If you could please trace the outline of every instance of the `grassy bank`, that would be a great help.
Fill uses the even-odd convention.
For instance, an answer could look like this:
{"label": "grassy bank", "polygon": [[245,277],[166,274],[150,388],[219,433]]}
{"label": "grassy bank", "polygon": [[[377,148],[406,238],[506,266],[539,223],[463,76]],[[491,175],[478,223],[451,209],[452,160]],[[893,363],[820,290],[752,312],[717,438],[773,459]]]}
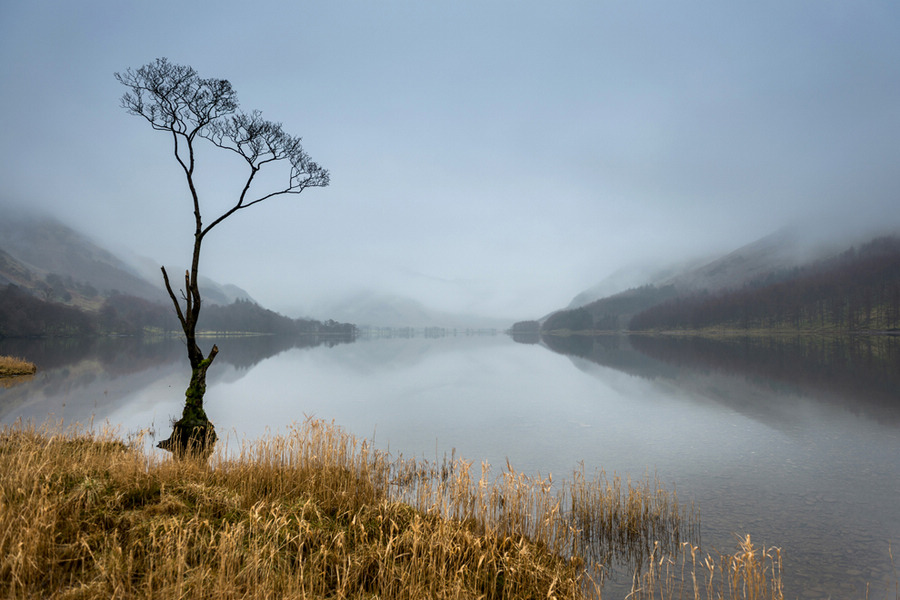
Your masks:
{"label": "grassy bank", "polygon": [[36,373],[36,367],[34,364],[19,358],[8,356],[0,356],[0,377],[27,375]]}
{"label": "grassy bank", "polygon": [[692,513],[654,479],[635,481],[576,473],[571,482],[554,483],[515,472],[509,465],[498,476],[459,459],[436,463],[391,458],[330,425],[311,420],[286,436],[266,439],[232,452],[234,459],[217,452],[208,464],[143,454],[139,441],[123,442],[113,436],[11,425],[0,431],[0,592],[11,598],[599,598],[607,562],[616,561],[635,570],[633,598],[781,598],[780,555],[754,547],[746,537],[735,555],[709,557],[686,539],[696,525]]}

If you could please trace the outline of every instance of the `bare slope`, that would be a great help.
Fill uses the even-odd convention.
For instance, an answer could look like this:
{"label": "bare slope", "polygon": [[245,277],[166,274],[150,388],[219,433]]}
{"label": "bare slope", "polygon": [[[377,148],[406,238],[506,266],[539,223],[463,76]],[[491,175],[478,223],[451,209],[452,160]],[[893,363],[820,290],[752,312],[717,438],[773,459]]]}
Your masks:
{"label": "bare slope", "polygon": [[[0,225],[0,285],[13,284],[49,298],[65,301],[65,292],[78,296],[89,295],[86,290],[92,290],[99,297],[115,292],[157,302],[169,303],[168,297],[163,289],[158,265],[134,264],[112,253],[90,238],[49,216],[30,215],[6,211]],[[206,301],[218,304],[229,304],[238,299],[253,299],[245,290],[230,284],[223,285],[202,277],[201,290]],[[171,268],[169,273],[178,273],[182,268]]]}
{"label": "bare slope", "polygon": [[40,282],[46,281],[48,275],[57,275],[62,278],[90,285],[99,292],[116,290],[122,293],[152,300],[164,300],[162,290],[139,276],[124,262],[83,235],[54,219],[47,217],[7,214],[0,224],[0,249],[16,260],[12,262],[0,262],[0,276],[28,289],[37,290]]}

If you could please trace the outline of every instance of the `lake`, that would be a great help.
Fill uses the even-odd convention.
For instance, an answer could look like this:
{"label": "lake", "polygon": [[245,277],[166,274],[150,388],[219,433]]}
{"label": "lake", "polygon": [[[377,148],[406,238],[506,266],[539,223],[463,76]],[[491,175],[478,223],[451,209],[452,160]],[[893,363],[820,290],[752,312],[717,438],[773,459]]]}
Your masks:
{"label": "lake", "polygon": [[[870,583],[869,598],[894,598],[896,577],[888,545],[900,546],[900,338],[888,336],[827,337],[793,336],[715,339],[686,337],[612,336],[513,340],[509,335],[462,335],[366,338],[347,343],[287,340],[273,337],[219,339],[220,354],[210,372],[205,408],[227,446],[236,448],[240,440],[284,432],[289,424],[311,417],[330,421],[396,455],[439,460],[452,452],[478,464],[487,460],[498,473],[508,460],[517,471],[568,480],[576,468],[641,479],[649,474],[677,491],[680,503],[693,502],[700,515],[703,550],[734,552],[736,535],[751,534],[755,543],[782,548],[787,598],[864,597]],[[39,373],[29,381],[0,389],[0,417],[5,424],[21,419],[42,422],[49,416],[98,428],[107,422],[127,433],[148,429],[160,439],[168,436],[170,418],[179,416],[189,372],[180,340],[99,339],[95,340],[0,340],[0,353],[23,356],[39,364]]]}

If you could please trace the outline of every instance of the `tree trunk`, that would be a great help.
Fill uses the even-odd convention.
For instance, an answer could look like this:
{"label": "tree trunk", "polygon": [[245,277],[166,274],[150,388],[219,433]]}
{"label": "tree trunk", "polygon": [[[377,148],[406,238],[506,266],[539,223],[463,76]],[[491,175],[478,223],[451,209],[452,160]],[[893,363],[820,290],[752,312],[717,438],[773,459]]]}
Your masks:
{"label": "tree trunk", "polygon": [[[192,456],[206,458],[212,453],[217,437],[213,423],[209,420],[203,407],[203,401],[206,389],[206,374],[218,351],[218,347],[214,345],[208,357],[204,359],[200,353],[188,352],[192,359],[192,375],[185,393],[185,404],[181,418],[173,423],[173,430],[171,436],[158,444],[159,448],[172,452],[175,457],[179,459]],[[194,356],[200,357],[198,361],[193,360]]]}
{"label": "tree trunk", "polygon": [[[215,344],[206,358],[196,342],[196,326],[201,304],[197,274],[202,236],[198,234],[195,239],[194,255],[190,272],[185,272],[185,310],[183,311],[171,287],[165,268],[162,268],[163,277],[185,335],[185,339],[189,361],[192,369],[191,379],[185,393],[185,404],[181,419],[173,423],[173,431],[169,438],[159,443],[157,447],[171,452],[178,459],[194,456],[206,458],[211,454],[217,439],[214,426],[207,416],[203,407],[203,402],[206,389],[206,373],[218,353],[218,349]],[[198,232],[200,224],[198,219]]]}

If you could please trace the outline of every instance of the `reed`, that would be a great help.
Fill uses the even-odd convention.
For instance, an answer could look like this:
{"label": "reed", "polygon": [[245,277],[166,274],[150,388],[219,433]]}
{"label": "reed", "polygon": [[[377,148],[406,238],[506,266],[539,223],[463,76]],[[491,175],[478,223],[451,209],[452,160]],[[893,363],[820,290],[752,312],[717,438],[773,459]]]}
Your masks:
{"label": "reed", "polygon": [[0,377],[26,375],[30,375],[36,373],[36,367],[34,364],[17,357],[7,356],[0,356]]}
{"label": "reed", "polygon": [[591,557],[594,562],[629,572],[640,572],[651,563],[651,553],[675,554],[684,542],[695,544],[700,543],[700,519],[692,504],[686,506],[679,504],[676,490],[668,491],[656,476],[647,475],[641,480],[622,479],[619,475],[608,478],[602,470],[592,479],[587,479],[583,468],[575,472],[567,488],[571,508],[571,517],[579,532],[580,554]]}
{"label": "reed", "polygon": [[[146,455],[139,437],[123,441],[110,433],[17,424],[0,430],[0,595],[11,598],[581,598],[602,596],[604,563],[617,545],[646,545],[645,551],[625,551],[624,556],[640,555],[633,594],[665,589],[674,560],[665,549],[686,526],[676,499],[650,478],[638,483],[579,474],[569,483],[517,473],[509,463],[497,476],[486,463],[473,470],[473,463],[452,457],[440,464],[388,456],[330,424],[309,420],[283,435],[220,450],[207,462]],[[716,575],[728,576],[728,586],[743,586],[771,590],[780,590],[780,571],[764,570],[765,584],[755,580],[759,569],[735,567],[754,564],[743,546],[734,563],[717,563]],[[708,585],[705,563],[682,566],[694,569],[697,589],[717,598],[718,589]]]}
{"label": "reed", "polygon": [[661,600],[713,598],[724,600],[760,600],[764,599],[783,600],[784,594],[782,579],[782,560],[780,548],[755,547],[749,534],[737,540],[737,551],[733,554],[703,554],[698,546],[685,542],[675,555],[661,552],[659,547],[654,548],[648,567],[642,574],[635,576],[629,600],[657,599]]}

